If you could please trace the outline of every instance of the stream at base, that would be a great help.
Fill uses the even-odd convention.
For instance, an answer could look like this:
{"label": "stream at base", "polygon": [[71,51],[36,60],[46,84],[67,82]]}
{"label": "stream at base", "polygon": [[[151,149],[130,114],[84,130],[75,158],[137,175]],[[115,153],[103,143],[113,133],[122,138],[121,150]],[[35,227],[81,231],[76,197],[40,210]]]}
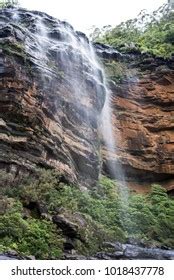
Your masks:
{"label": "stream at base", "polygon": [[[136,259],[137,260],[174,260],[174,250],[170,250],[157,248],[149,248],[136,245],[128,244],[123,244],[115,243],[115,252],[109,253],[99,253],[95,256],[99,259],[109,259],[132,260]],[[113,245],[114,247],[114,242]]]}
{"label": "stream at base", "polygon": [[[107,242],[106,243],[108,249],[107,251],[103,251],[99,252],[92,256],[86,256],[74,254],[65,253],[63,259],[70,260],[88,260],[92,259],[101,260],[174,260],[174,250],[172,249],[151,248],[138,245],[128,244],[122,244],[118,242],[113,243]],[[10,252],[8,253],[4,253],[0,254],[0,260],[9,260],[36,259],[33,257],[22,257],[16,253],[16,254]]]}

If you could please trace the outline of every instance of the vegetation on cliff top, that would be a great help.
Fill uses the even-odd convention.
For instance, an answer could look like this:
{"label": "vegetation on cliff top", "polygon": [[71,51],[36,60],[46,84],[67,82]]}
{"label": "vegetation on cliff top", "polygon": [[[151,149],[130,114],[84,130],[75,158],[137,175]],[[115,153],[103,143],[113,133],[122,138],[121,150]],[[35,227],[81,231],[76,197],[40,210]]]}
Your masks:
{"label": "vegetation on cliff top", "polygon": [[0,3],[0,8],[10,8],[17,7],[19,5],[19,1],[17,0],[1,0]]}
{"label": "vegetation on cliff top", "polygon": [[110,26],[106,26],[102,29],[96,28],[91,35],[92,39],[96,42],[107,44],[112,46],[123,52],[139,50],[139,51],[153,54],[153,55],[162,57],[166,58],[170,58],[174,53],[174,12],[171,11],[168,6],[165,5],[160,8],[151,15],[147,14],[143,10],[137,18],[123,22],[117,26],[113,28]]}
{"label": "vegetation on cliff top", "polygon": [[79,188],[61,183],[59,175],[51,171],[41,171],[39,177],[32,179],[18,180],[14,181],[4,173],[1,173],[0,200],[1,200],[0,215],[0,251],[6,251],[12,248],[25,255],[34,255],[38,258],[44,259],[53,258],[61,258],[66,237],[65,231],[53,222],[55,214],[65,218],[66,226],[69,225],[78,233],[73,233],[72,239],[73,247],[80,253],[93,254],[102,248],[102,241],[109,241],[114,240],[125,241],[127,237],[136,237],[151,245],[165,245],[174,247],[173,235],[174,233],[174,199],[168,197],[165,189],[157,185],[153,186],[151,191],[148,195],[130,194],[129,200],[127,204],[123,203],[117,183],[103,176],[95,189],[82,192]]}

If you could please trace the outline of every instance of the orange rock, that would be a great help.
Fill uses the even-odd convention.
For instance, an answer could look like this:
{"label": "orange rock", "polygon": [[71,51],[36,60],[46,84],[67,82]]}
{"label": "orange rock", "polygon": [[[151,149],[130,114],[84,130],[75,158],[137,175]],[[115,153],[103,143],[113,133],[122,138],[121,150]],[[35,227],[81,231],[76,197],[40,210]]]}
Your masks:
{"label": "orange rock", "polygon": [[[112,92],[113,121],[114,133],[117,145],[117,157],[113,156],[112,160],[116,165],[121,162],[128,181],[141,182],[151,182],[166,181],[170,179],[174,179],[174,73],[173,69],[174,65],[174,60],[167,61],[156,58],[156,62],[157,66],[155,70],[142,70],[139,62],[143,57],[137,56],[131,60],[131,57],[128,58],[127,67],[130,74],[131,68],[131,61],[137,61],[132,70],[137,73],[132,82],[127,76],[127,83],[121,84],[111,88]],[[161,65],[165,65],[167,74],[163,75]],[[104,167],[105,169],[108,158],[104,153],[105,162]]]}

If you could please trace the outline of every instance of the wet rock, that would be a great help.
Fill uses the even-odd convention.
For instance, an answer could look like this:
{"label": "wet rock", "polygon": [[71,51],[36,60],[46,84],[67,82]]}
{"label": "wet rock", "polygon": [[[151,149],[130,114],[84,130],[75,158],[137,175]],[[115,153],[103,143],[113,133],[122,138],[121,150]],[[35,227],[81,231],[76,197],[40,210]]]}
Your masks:
{"label": "wet rock", "polygon": [[20,259],[13,256],[11,256],[7,254],[0,254],[0,260],[18,260]]}
{"label": "wet rock", "polygon": [[64,235],[74,239],[75,238],[79,238],[78,227],[76,224],[70,221],[62,215],[56,215],[52,217],[53,222],[59,227],[57,228],[60,228],[64,234]]}
{"label": "wet rock", "polygon": [[95,257],[96,258],[100,260],[111,260],[111,258],[108,254],[103,252],[100,252],[96,254]]}
{"label": "wet rock", "polygon": [[64,255],[63,259],[66,260],[88,260],[88,258],[82,255],[77,255],[73,254],[75,255],[69,254],[64,254]]}
{"label": "wet rock", "polygon": [[111,255],[112,258],[115,259],[120,258],[124,256],[124,252],[122,251],[117,251],[112,254]]}
{"label": "wet rock", "polygon": [[67,238],[63,245],[64,245],[64,250],[67,252],[73,252],[71,251],[75,249],[74,242],[71,240],[73,239]]}
{"label": "wet rock", "polygon": [[85,40],[83,41],[86,41],[87,44],[89,44],[89,40],[87,36],[83,33],[79,31],[76,32],[79,37],[80,35],[80,39],[81,37]]}
{"label": "wet rock", "polygon": [[13,35],[13,27],[9,25],[7,25],[3,27],[0,29],[0,38],[5,38],[10,36]]}
{"label": "wet rock", "polygon": [[107,253],[107,256],[111,258],[109,259],[117,260],[118,259],[122,259],[124,256],[124,252],[122,251],[117,251],[113,253]]}
{"label": "wet rock", "polygon": [[174,251],[158,249],[159,248],[145,248],[138,246],[134,245],[130,245],[126,244],[125,247],[124,253],[124,257],[128,259],[147,259],[166,260],[170,260],[174,259]]}
{"label": "wet rock", "polygon": [[20,255],[15,251],[11,250],[5,253],[0,253],[0,260],[35,260],[35,256],[25,256],[25,257]]}
{"label": "wet rock", "polygon": [[28,255],[26,259],[29,260],[36,260],[35,256],[30,255],[29,257]]}
{"label": "wet rock", "polygon": [[[3,131],[0,135],[0,165],[9,170],[12,164],[16,166],[16,173],[33,171],[38,167],[54,168],[71,182],[89,187],[93,186],[98,179],[100,168],[98,129],[98,120],[105,101],[105,92],[102,86],[103,78],[89,58],[90,54],[89,42],[84,34],[75,31],[68,23],[60,21],[43,13],[35,11],[31,12],[24,9],[16,9],[14,19],[14,11],[9,9],[0,9],[1,20],[0,33],[1,37],[0,70],[0,117],[6,124]],[[100,90],[96,91],[97,86]]]}
{"label": "wet rock", "polygon": [[123,249],[123,247],[121,243],[117,242],[104,242],[102,245],[102,247],[115,250],[116,251],[122,251]]}
{"label": "wet rock", "polygon": [[155,260],[173,260],[174,258],[174,250],[167,250],[156,248],[148,248],[136,245],[126,244],[122,244],[122,249],[124,249],[120,251],[116,251],[112,253],[108,252],[100,252],[95,255],[95,258],[99,259],[112,260],[110,259],[115,260],[119,259],[123,260],[123,259],[127,260],[131,260],[135,259],[140,260],[146,260],[150,259]]}
{"label": "wet rock", "polygon": [[19,255],[16,251],[13,251],[11,250],[5,253],[0,253],[0,260],[23,260],[24,258],[20,256]]}
{"label": "wet rock", "polygon": [[48,37],[56,40],[59,40],[63,39],[61,35],[61,34],[60,30],[55,30],[57,29],[53,30],[50,30],[52,31],[48,33]]}
{"label": "wet rock", "polygon": [[97,54],[103,58],[108,59],[122,59],[123,57],[123,55],[114,48],[110,46],[102,44],[103,43],[94,43],[95,50]]}

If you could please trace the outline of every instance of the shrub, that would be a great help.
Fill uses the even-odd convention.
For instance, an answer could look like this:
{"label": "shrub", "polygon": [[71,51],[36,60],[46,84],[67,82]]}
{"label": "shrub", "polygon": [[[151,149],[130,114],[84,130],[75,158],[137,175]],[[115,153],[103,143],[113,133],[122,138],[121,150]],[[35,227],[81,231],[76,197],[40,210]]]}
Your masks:
{"label": "shrub", "polygon": [[[100,248],[103,241],[110,240],[116,240],[124,242],[127,237],[134,237],[142,239],[151,245],[158,244],[174,247],[173,237],[174,233],[174,200],[168,196],[166,190],[158,185],[153,185],[150,193],[146,195],[136,194],[129,194],[123,197],[124,193],[120,191],[121,186],[114,181],[106,177],[102,176],[96,187],[90,190],[82,192],[78,187],[67,185],[61,182],[61,176],[54,171],[42,170],[35,178],[25,179],[11,189],[10,187],[4,188],[1,195],[0,208],[0,240],[1,248],[11,248],[28,255],[34,255],[38,258],[58,258],[61,256],[63,241],[60,233],[52,222],[42,218],[43,216],[36,215],[30,207],[32,203],[38,207],[48,216],[56,215],[61,212],[71,222],[77,224],[78,236],[83,236],[83,241],[77,238],[74,242],[76,248],[79,252],[88,254],[97,252]],[[25,214],[27,206],[29,211]]]}
{"label": "shrub", "polygon": [[31,217],[24,217],[22,204],[18,201],[6,198],[8,202],[11,202],[10,208],[6,209],[6,213],[4,215],[0,215],[0,244],[3,251],[7,251],[9,249],[13,249],[22,254],[27,255],[33,255],[37,258],[43,259],[56,258],[60,258],[62,251],[63,238],[58,234],[55,226],[50,222],[43,220],[34,219]]}

